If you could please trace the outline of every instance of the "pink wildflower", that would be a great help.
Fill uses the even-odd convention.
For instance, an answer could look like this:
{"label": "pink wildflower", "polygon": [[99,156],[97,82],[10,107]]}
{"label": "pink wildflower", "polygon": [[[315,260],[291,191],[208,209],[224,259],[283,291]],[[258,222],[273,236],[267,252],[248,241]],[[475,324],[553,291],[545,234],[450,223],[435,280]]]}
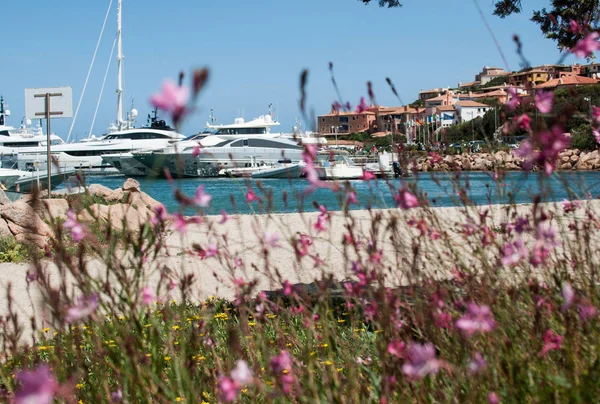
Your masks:
{"label": "pink wildflower", "polygon": [[162,88],[162,92],[153,95],[150,101],[154,107],[165,111],[171,113],[174,121],[178,121],[186,112],[186,106],[189,96],[189,90],[185,87],[179,86],[171,80],[165,80]]}
{"label": "pink wildflower", "polygon": [[583,28],[577,21],[573,20],[572,19],[569,23],[569,31],[574,34],[580,34],[582,31],[583,33]]}
{"label": "pink wildflower", "polygon": [[535,95],[535,104],[540,113],[546,114],[550,112],[552,108],[553,103],[554,93],[549,91],[538,90]]}
{"label": "pink wildflower", "polygon": [[261,200],[261,198],[255,194],[253,190],[250,188],[249,187],[246,196],[246,202],[249,203],[256,201],[260,202]]}
{"label": "pink wildflower", "polygon": [[313,226],[318,232],[326,231],[327,229],[327,225],[329,218],[327,213],[327,209],[322,205],[321,204],[319,208],[321,212],[317,218],[317,220]]}
{"label": "pink wildflower", "polygon": [[495,322],[490,307],[485,305],[479,306],[473,303],[469,303],[467,306],[467,313],[456,322],[456,327],[464,332],[467,336],[471,336],[478,331],[483,333],[492,331],[495,326]]}
{"label": "pink wildflower", "polygon": [[150,219],[151,224],[155,226],[164,222],[168,217],[168,214],[163,204],[156,206],[154,209],[154,214]]}
{"label": "pink wildflower", "polygon": [[364,97],[361,97],[360,102],[355,109],[356,113],[362,113],[368,109],[369,107],[369,106],[366,102]]}
{"label": "pink wildflower", "polygon": [[600,107],[596,106],[592,106],[592,115],[593,123],[597,125],[600,125]]}
{"label": "pink wildflower", "polygon": [[468,364],[469,373],[476,374],[480,372],[485,369],[486,365],[486,361],[485,360],[480,352],[475,352],[472,357]]}
{"label": "pink wildflower", "polygon": [[452,317],[450,313],[445,312],[439,308],[438,308],[433,312],[434,324],[435,326],[439,328],[447,329],[451,328],[452,321]]}
{"label": "pink wildflower", "polygon": [[600,44],[598,40],[599,35],[598,32],[591,32],[578,42],[571,50],[574,55],[580,58],[587,58],[591,56],[596,50],[600,49]]}
{"label": "pink wildflower", "polygon": [[372,180],[376,178],[374,174],[371,171],[363,170],[363,175],[361,179],[367,181],[368,181]]}
{"label": "pink wildflower", "polygon": [[95,312],[99,304],[99,299],[98,294],[92,294],[87,298],[80,296],[78,300],[78,304],[68,309],[67,316],[67,322],[71,323],[80,319],[86,318]]}
{"label": "pink wildflower", "polygon": [[547,353],[553,350],[557,350],[562,347],[563,337],[560,335],[549,329],[544,334],[543,341],[544,339],[544,346],[541,352],[540,351],[540,356],[545,357]]}
{"label": "pink wildflower", "polygon": [[402,371],[407,378],[412,379],[421,379],[429,374],[437,374],[442,363],[436,356],[435,347],[430,343],[423,344],[413,343],[409,348],[406,357],[406,361],[402,367]]}
{"label": "pink wildflower", "polygon": [[563,209],[565,213],[569,213],[574,212],[581,207],[579,201],[575,200],[576,201],[571,201],[564,199],[562,203],[563,203]]}
{"label": "pink wildflower", "polygon": [[155,303],[156,301],[156,294],[155,296],[153,289],[149,286],[147,286],[142,289],[142,301],[144,305],[150,305]]}
{"label": "pink wildflower", "polygon": [[527,114],[522,114],[516,118],[517,127],[528,131],[531,130],[530,124],[531,120],[530,116]]}
{"label": "pink wildflower", "polygon": [[82,224],[78,222],[75,214],[71,208],[67,212],[67,220],[63,224],[64,228],[70,229],[72,238],[74,242],[79,242],[85,238],[87,233],[85,229]]}
{"label": "pink wildflower", "polygon": [[500,400],[496,392],[490,392],[488,395],[488,403],[491,404],[499,404],[500,402]]}
{"label": "pink wildflower", "polygon": [[585,322],[589,321],[597,316],[597,309],[592,305],[588,303],[584,303],[586,304],[579,304],[578,307],[578,314],[581,320]]}
{"label": "pink wildflower", "polygon": [[346,205],[354,204],[358,204],[358,201],[356,197],[356,192],[354,191],[352,191],[348,193],[346,203],[348,204]]}
{"label": "pink wildflower", "polygon": [[596,142],[600,144],[600,132],[597,130],[593,130],[593,132],[592,132],[594,137],[595,137]]}
{"label": "pink wildflower", "polygon": [[201,147],[200,145],[196,145],[193,149],[192,156],[196,158],[201,154]]}
{"label": "pink wildflower", "polygon": [[219,390],[221,399],[224,402],[230,402],[235,401],[240,391],[239,385],[234,381],[230,378],[226,376],[219,376],[218,381]]}
{"label": "pink wildflower", "polygon": [[507,107],[512,111],[516,109],[519,104],[519,100],[516,88],[514,87],[509,87],[508,89],[508,93],[509,97],[506,103]]}
{"label": "pink wildflower", "polygon": [[394,340],[388,344],[387,351],[389,354],[398,358],[403,358],[404,356],[406,345],[404,342],[398,340]]}
{"label": "pink wildflower", "polygon": [[290,296],[293,292],[294,289],[292,283],[287,280],[285,280],[283,284],[283,292],[285,296]]}
{"label": "pink wildflower", "polygon": [[518,265],[522,260],[528,256],[528,251],[521,239],[519,239],[511,243],[506,243],[502,249],[502,256],[501,261],[503,265],[510,265],[508,266]]}
{"label": "pink wildflower", "polygon": [[115,391],[111,392],[111,396],[112,402],[120,402],[123,398],[123,394],[121,389],[119,388]]}
{"label": "pink wildflower", "polygon": [[207,248],[208,249],[199,249],[198,252],[198,256],[202,259],[218,256],[218,248],[217,244],[213,243],[210,243]]}
{"label": "pink wildflower", "polygon": [[301,257],[306,256],[308,253],[309,248],[312,244],[312,239],[309,235],[302,233],[298,233],[298,237],[295,246],[296,253]]}
{"label": "pink wildflower", "polygon": [[231,372],[231,377],[223,376],[219,376],[219,389],[222,401],[229,402],[236,400],[241,391],[242,387],[252,382],[253,378],[252,371],[245,360],[238,360],[235,367]]}
{"label": "pink wildflower", "polygon": [[563,298],[563,304],[561,308],[562,311],[566,311],[571,307],[574,302],[575,298],[575,293],[570,283],[566,281],[563,285],[561,293]]}
{"label": "pink wildflower", "polygon": [[273,372],[277,377],[278,383],[282,389],[286,394],[290,394],[292,390],[293,384],[295,380],[292,367],[293,363],[292,357],[287,350],[282,350],[279,355],[272,357],[270,361],[271,368]]}
{"label": "pink wildflower", "polygon": [[263,240],[265,248],[266,247],[276,248],[280,246],[278,242],[280,238],[278,234],[277,233],[265,232],[264,235]]}
{"label": "pink wildflower", "polygon": [[223,209],[221,212],[221,217],[218,223],[221,224],[225,224],[228,220],[228,216],[227,211]]}
{"label": "pink wildflower", "polygon": [[336,102],[332,103],[332,108],[333,112],[337,114],[340,110],[342,107],[342,106],[338,101],[334,101]]}
{"label": "pink wildflower", "polygon": [[235,368],[231,372],[231,377],[233,381],[237,383],[241,386],[247,385],[252,382],[253,378],[252,370],[248,365],[246,361],[242,360],[238,360]]}
{"label": "pink wildflower", "polygon": [[175,220],[174,223],[175,228],[178,232],[183,234],[186,232],[188,223],[184,216],[179,213],[175,213],[173,216]]}
{"label": "pink wildflower", "polygon": [[396,203],[398,207],[405,210],[420,206],[417,197],[413,194],[404,186],[398,193],[395,197]]}
{"label": "pink wildflower", "polygon": [[45,365],[41,365],[37,369],[29,371],[20,371],[16,373],[15,378],[20,384],[20,388],[15,395],[15,404],[50,404],[54,402],[53,397],[58,391],[59,385],[52,371]]}
{"label": "pink wildflower", "polygon": [[212,197],[210,194],[204,192],[204,187],[203,185],[199,185],[196,191],[196,193],[194,199],[194,203],[198,206],[203,208],[207,208],[210,204]]}

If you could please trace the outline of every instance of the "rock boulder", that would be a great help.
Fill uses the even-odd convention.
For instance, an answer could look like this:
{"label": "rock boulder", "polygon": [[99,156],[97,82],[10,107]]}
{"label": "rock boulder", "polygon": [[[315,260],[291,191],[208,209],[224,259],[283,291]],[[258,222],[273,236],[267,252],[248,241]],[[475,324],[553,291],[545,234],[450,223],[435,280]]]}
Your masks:
{"label": "rock boulder", "polygon": [[33,208],[26,203],[18,201],[9,205],[2,206],[1,217],[7,221],[9,225],[12,223],[26,230],[26,232],[49,237],[53,236],[53,233],[50,227],[42,221]]}
{"label": "rock boulder", "polygon": [[140,185],[140,183],[136,180],[132,178],[128,178],[125,182],[122,187],[122,190],[128,192],[141,192]]}

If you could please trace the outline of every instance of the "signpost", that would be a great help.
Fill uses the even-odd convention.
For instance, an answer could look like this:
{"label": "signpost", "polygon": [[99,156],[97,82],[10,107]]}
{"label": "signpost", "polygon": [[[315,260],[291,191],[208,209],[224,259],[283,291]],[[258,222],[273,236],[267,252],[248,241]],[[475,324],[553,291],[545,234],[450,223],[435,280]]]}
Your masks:
{"label": "signpost", "polygon": [[[25,89],[25,97],[26,119],[38,119],[45,117],[47,125],[47,170],[48,192],[48,199],[51,195],[51,165],[52,161],[51,157],[50,118],[69,118],[73,116],[72,107],[72,87],[53,87],[51,88],[41,88]],[[53,105],[51,106],[51,100]]]}

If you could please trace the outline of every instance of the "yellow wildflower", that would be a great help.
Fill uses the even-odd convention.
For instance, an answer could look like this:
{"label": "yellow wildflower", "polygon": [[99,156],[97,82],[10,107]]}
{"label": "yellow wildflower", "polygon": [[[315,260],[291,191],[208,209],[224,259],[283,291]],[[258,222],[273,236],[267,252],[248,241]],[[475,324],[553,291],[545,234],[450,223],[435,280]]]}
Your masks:
{"label": "yellow wildflower", "polygon": [[343,319],[338,319],[337,322],[339,323],[343,323],[346,321]]}
{"label": "yellow wildflower", "polygon": [[165,355],[164,360],[168,362],[169,361],[171,360],[171,357],[167,356],[166,357]]}
{"label": "yellow wildflower", "polygon": [[79,389],[83,388],[83,384],[81,383],[77,383],[75,387],[78,389]]}
{"label": "yellow wildflower", "polygon": [[253,321],[249,321],[248,324],[248,326],[252,327],[255,326],[256,323]]}
{"label": "yellow wildflower", "polygon": [[178,397],[174,400],[177,402],[181,402],[184,400],[180,397]]}
{"label": "yellow wildflower", "polygon": [[176,325],[171,328],[176,331],[180,329],[180,326]]}
{"label": "yellow wildflower", "polygon": [[42,332],[46,333],[46,332],[50,331],[50,328],[45,328],[41,330],[43,331]]}
{"label": "yellow wildflower", "polygon": [[323,348],[327,348],[328,346],[328,344],[326,343],[322,343],[320,346]]}
{"label": "yellow wildflower", "polygon": [[269,319],[273,319],[277,317],[275,314],[268,314],[265,316]]}

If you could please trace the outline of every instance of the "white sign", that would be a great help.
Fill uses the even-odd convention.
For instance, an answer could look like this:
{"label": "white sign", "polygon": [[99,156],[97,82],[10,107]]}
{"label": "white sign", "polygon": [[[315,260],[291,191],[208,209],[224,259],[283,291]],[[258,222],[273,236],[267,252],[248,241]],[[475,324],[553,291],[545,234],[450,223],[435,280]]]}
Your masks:
{"label": "white sign", "polygon": [[72,87],[35,88],[29,89],[25,89],[25,107],[27,119],[40,119],[45,118],[46,114],[45,104],[46,98],[46,94],[50,94],[50,118],[69,118],[73,116],[72,99]]}

